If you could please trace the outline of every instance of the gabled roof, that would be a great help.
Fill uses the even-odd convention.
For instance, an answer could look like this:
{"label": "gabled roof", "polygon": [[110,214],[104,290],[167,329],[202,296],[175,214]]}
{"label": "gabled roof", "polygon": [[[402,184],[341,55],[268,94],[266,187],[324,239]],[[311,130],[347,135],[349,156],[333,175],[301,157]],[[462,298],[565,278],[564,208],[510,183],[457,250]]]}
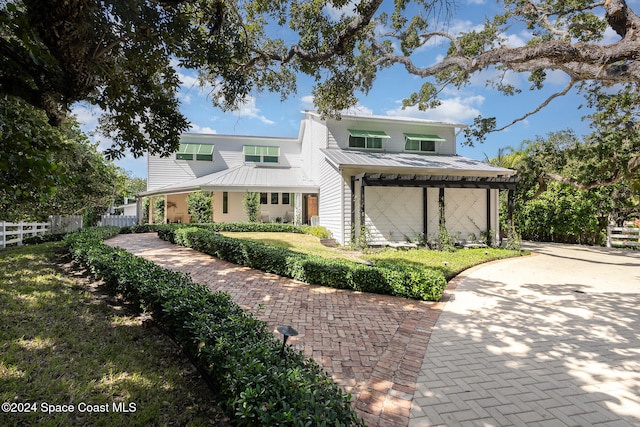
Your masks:
{"label": "gabled roof", "polygon": [[472,159],[455,155],[437,155],[406,153],[399,153],[330,149],[321,149],[327,159],[337,167],[355,167],[380,172],[385,171],[445,175],[454,175],[509,176],[516,174],[514,170],[499,167]]}
{"label": "gabled roof", "polygon": [[306,176],[301,168],[295,167],[280,167],[246,164],[227,169],[177,184],[156,189],[142,194],[146,196],[158,194],[177,193],[196,191],[233,191],[237,192],[250,191],[307,192],[318,192],[318,186]]}

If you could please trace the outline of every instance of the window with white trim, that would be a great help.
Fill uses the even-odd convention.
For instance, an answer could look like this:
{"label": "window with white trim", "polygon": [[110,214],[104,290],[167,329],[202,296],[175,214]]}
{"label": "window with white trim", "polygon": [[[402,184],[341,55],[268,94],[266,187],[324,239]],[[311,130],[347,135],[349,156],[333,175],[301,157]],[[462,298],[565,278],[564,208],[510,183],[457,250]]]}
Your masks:
{"label": "window with white trim", "polygon": [[243,153],[245,157],[245,162],[268,163],[279,163],[280,147],[274,146],[258,146],[244,145],[243,148]]}

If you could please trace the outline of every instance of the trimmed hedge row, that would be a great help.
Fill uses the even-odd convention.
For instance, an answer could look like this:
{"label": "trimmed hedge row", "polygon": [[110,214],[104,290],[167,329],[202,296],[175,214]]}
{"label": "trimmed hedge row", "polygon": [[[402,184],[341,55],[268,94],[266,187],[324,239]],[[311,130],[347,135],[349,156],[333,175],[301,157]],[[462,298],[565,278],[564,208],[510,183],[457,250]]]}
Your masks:
{"label": "trimmed hedge row", "polygon": [[281,248],[272,247],[259,242],[225,237],[197,227],[166,229],[158,231],[159,236],[165,240],[185,246],[230,262],[310,283],[330,287],[405,297],[414,299],[438,301],[443,295],[446,282],[443,274],[438,271],[398,265],[370,266],[356,262],[326,259]]}
{"label": "trimmed hedge row", "polygon": [[281,223],[264,223],[236,222],[224,223],[185,224],[147,224],[124,227],[121,230],[121,234],[135,233],[156,232],[159,230],[196,227],[206,229],[215,232],[281,232],[288,233],[309,234],[321,238],[329,238],[331,233],[326,228],[321,226],[297,225]]}
{"label": "trimmed hedge row", "polygon": [[309,234],[321,238],[328,238],[331,234],[326,228],[321,226],[297,225],[282,223],[269,223],[247,222],[232,222],[228,223],[220,222],[222,223],[198,224],[193,224],[187,225],[207,229],[214,232],[277,232],[290,233]]}
{"label": "trimmed hedge row", "polygon": [[244,311],[233,301],[228,293],[212,293],[204,286],[195,283],[186,275],[164,269],[149,261],[134,256],[123,250],[105,245],[102,240],[118,233],[118,228],[89,229],[68,236],[65,240],[75,259],[88,267],[94,276],[102,280],[111,292],[121,295],[150,313],[196,361],[200,368],[206,371],[220,388],[220,396],[232,419],[233,424],[240,426],[264,426],[283,425],[292,426],[327,425],[336,426],[365,425],[350,406],[350,395],[344,394],[316,362],[288,346],[281,354],[281,344],[268,329],[266,324]]}

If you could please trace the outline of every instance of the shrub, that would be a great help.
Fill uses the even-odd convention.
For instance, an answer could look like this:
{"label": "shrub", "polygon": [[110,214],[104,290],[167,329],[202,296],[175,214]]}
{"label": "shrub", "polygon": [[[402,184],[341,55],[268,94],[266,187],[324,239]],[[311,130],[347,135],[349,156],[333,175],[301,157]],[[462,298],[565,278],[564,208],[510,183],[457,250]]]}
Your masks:
{"label": "shrub", "polygon": [[443,274],[438,271],[387,263],[374,266],[368,266],[355,262],[339,260],[330,260],[320,257],[301,253],[282,248],[276,248],[257,242],[227,237],[213,233],[202,227],[168,228],[158,234],[161,238],[208,254],[227,261],[306,282],[335,288],[348,289],[385,294],[423,300],[439,300],[443,295],[446,282]]}
{"label": "shrub", "polygon": [[249,192],[244,195],[243,201],[243,205],[249,222],[257,222],[260,209],[260,194],[256,192]]}
{"label": "shrub", "polygon": [[[316,362],[289,346],[281,353],[281,344],[268,329],[266,324],[240,308],[227,293],[212,293],[205,286],[194,283],[187,275],[170,271],[120,249],[107,246],[101,240],[118,232],[117,228],[106,229],[89,229],[68,236],[65,240],[74,258],[86,266],[111,292],[119,294],[152,314],[157,323],[180,344],[193,358],[195,362],[219,386],[220,396],[235,425],[241,426],[304,425],[364,425],[350,405],[350,395],[344,394]],[[195,228],[189,233],[178,232],[176,238],[200,244],[205,243],[202,238],[207,231]]]}
{"label": "shrub", "polygon": [[188,213],[191,215],[192,222],[197,223],[207,223],[211,222],[212,214],[212,198],[210,194],[200,191],[191,193],[187,196]]}
{"label": "shrub", "polygon": [[23,239],[22,243],[26,245],[31,244],[38,244],[50,242],[55,242],[62,241],[67,233],[52,233],[50,234],[42,234],[28,237]]}
{"label": "shrub", "polygon": [[301,229],[303,233],[312,235],[319,238],[330,238],[331,236],[331,232],[324,227],[322,226],[314,226],[302,225]]}

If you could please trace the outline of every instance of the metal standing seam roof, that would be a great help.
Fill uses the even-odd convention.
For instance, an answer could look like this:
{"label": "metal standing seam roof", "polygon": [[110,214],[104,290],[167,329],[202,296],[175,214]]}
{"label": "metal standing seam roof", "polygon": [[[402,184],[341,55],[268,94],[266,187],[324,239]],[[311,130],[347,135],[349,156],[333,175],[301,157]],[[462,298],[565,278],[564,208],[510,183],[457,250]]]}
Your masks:
{"label": "metal standing seam roof", "polygon": [[263,167],[255,165],[240,165],[204,176],[147,192],[146,195],[172,192],[210,190],[217,188],[228,188],[249,189],[253,188],[266,189],[294,188],[303,191],[310,191],[317,192],[319,186],[305,175],[301,168],[295,167]]}
{"label": "metal standing seam roof", "polygon": [[380,168],[410,170],[414,173],[436,172],[440,174],[465,173],[476,173],[484,175],[513,175],[516,171],[481,162],[473,159],[455,155],[436,155],[405,153],[372,152],[336,149],[321,149],[328,160],[338,167],[347,166],[367,168]]}

